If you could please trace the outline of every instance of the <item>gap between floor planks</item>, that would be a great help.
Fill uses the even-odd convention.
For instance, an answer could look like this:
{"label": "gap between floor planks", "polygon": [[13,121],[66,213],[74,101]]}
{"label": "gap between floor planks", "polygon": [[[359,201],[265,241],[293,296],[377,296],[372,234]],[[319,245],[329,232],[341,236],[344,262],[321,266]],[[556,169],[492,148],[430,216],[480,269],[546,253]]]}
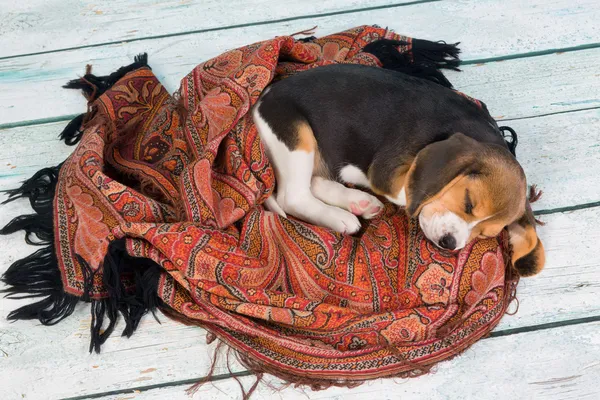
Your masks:
{"label": "gap between floor planks", "polygon": [[[403,7],[401,12],[395,13],[388,10],[353,13],[349,16],[316,18],[315,22],[322,25],[322,34],[336,32],[355,25],[357,18],[397,27],[404,18],[403,30],[415,37],[430,38],[434,30],[438,33],[431,39],[463,39],[463,58],[475,57],[498,56],[504,53],[509,55],[521,51],[546,51],[548,47],[557,50],[569,47],[574,51],[579,46],[588,46],[592,42],[599,42],[596,33],[587,21],[600,11],[593,5],[586,14],[567,12],[569,3],[562,0],[547,6],[542,0],[537,0],[518,13],[522,4],[516,0],[512,0],[502,7],[495,1],[475,3],[434,2],[426,6]],[[10,84],[5,86],[4,92],[20,90],[26,94],[25,102],[35,101],[27,92],[43,92],[54,93],[54,88],[60,85],[80,72],[79,67],[98,55],[97,68],[114,68],[109,59],[114,59],[119,66],[127,55],[148,50],[153,54],[162,50],[166,59],[156,63],[156,72],[167,87],[179,84],[179,72],[186,73],[201,60],[205,60],[223,51],[246,44],[245,42],[261,40],[305,27],[304,25],[281,23],[255,29],[247,28],[227,30],[225,36],[245,37],[247,39],[223,38],[223,32],[188,36],[185,40],[179,38],[155,40],[127,46],[113,46],[51,57],[37,57],[7,63],[1,67],[5,73],[3,80]],[[73,109],[58,106],[57,113],[48,111],[34,115],[17,112],[22,103],[16,107],[4,107],[5,122],[14,122],[37,119],[34,117],[54,117],[70,113]],[[186,45],[193,45],[200,53],[200,57],[180,56]],[[66,68],[62,61],[66,55],[79,60]],[[38,77],[32,75],[42,71],[45,80],[35,87]],[[543,15],[542,20],[534,24],[526,18]],[[519,36],[505,35],[505,29],[513,29]],[[458,31],[452,27],[452,21],[462,22]],[[17,80],[23,83],[19,89],[11,87]],[[57,101],[47,96],[36,100]],[[436,21],[438,26],[433,30],[429,26]],[[547,15],[558,15],[550,19],[543,11],[547,8]],[[2,101],[11,102],[9,97],[3,96]],[[171,76],[163,76],[166,71],[172,71]],[[467,34],[471,31],[480,33],[475,35]],[[56,70],[57,62],[62,72]],[[110,52],[110,58],[103,54]],[[531,29],[523,29],[524,24]]]}
{"label": "gap between floor planks", "polygon": [[[5,59],[118,44],[189,35],[242,28],[290,22],[299,20],[320,18],[350,14],[358,14],[372,11],[404,8],[409,10],[422,7],[407,7],[424,5],[435,14],[435,11],[453,11],[464,6],[436,0],[398,1],[383,5],[381,0],[372,3],[364,0],[358,0],[349,5],[344,1],[336,0],[325,3],[310,2],[301,10],[293,7],[287,11],[276,10],[267,8],[261,15],[264,19],[250,20],[258,14],[239,12],[249,5],[244,1],[232,2],[233,12],[232,19],[239,13],[243,22],[230,25],[218,18],[211,18],[212,14],[222,11],[210,4],[197,6],[186,1],[181,7],[186,16],[178,26],[183,28],[183,32],[167,32],[163,26],[158,26],[158,33],[149,29],[142,29],[156,20],[156,14],[166,13],[167,23],[174,18],[172,7],[162,4],[157,4],[135,13],[130,10],[117,8],[106,14],[97,10],[103,17],[91,17],[84,12],[92,10],[88,7],[80,9],[76,7],[72,12],[81,12],[83,15],[76,15],[73,28],[78,34],[77,40],[59,40],[48,43],[49,50],[32,50],[0,57],[0,60]],[[569,13],[565,7],[571,4],[566,2],[545,3],[526,5],[510,2],[499,10],[496,2],[468,6],[461,14],[472,12],[476,18],[482,16],[480,8],[485,8],[488,12],[484,15],[503,18],[519,11],[528,18],[555,16],[542,24],[552,22],[557,23],[560,31],[562,20],[574,18],[581,22],[593,21],[595,10],[592,6],[583,18],[580,13],[575,17],[576,11]],[[116,20],[130,19],[132,30],[126,31],[115,30],[114,35],[100,32],[92,27],[111,16]],[[204,28],[194,29],[197,25],[197,19],[189,18],[203,11],[207,14],[208,26]],[[593,39],[592,30],[570,37],[571,46],[582,45],[579,38]],[[35,27],[23,31],[26,42],[32,36],[40,33]],[[9,17],[9,26],[6,30],[6,37],[11,38],[19,28],[11,27]],[[99,35],[101,42],[78,45],[73,42],[86,42]],[[313,8],[317,9],[313,14],[295,15],[306,9]],[[42,27],[50,17],[44,14],[38,22]],[[103,0],[93,5],[101,8],[107,6]],[[142,33],[139,37],[126,37],[134,33]],[[579,7],[587,7],[589,2],[584,1]],[[47,28],[52,32],[57,28],[51,25]],[[55,33],[60,36],[63,32],[59,30]],[[540,9],[546,11],[540,15]],[[426,3],[433,3],[429,8]],[[12,16],[9,9],[8,16]],[[271,5],[268,1],[265,6]]]}
{"label": "gap between floor planks", "polygon": [[[80,400],[102,398],[109,396],[124,394],[140,393],[156,389],[167,388],[171,388],[179,386],[184,386],[183,390],[205,378],[204,375],[200,377],[149,385],[142,385],[126,389],[116,390],[94,393],[78,396],[62,398],[60,400]],[[600,321],[600,316],[595,317],[582,318],[571,324],[563,323],[557,323],[552,326],[545,326],[551,324],[545,324],[538,329],[532,329],[525,331],[504,334],[500,334],[492,332],[492,335],[481,339],[478,343],[484,341],[489,338],[494,338],[511,335],[519,333],[529,333],[552,328],[568,327],[569,326],[596,322]],[[206,381],[207,385],[228,379],[244,377],[256,375],[250,371],[245,370],[237,372],[224,374],[219,374]],[[391,382],[396,382],[392,379],[387,380]]]}
{"label": "gap between floor planks", "polygon": [[[554,212],[571,211],[596,206],[600,198],[600,187],[592,184],[595,180],[594,168],[600,168],[600,162],[597,155],[600,138],[600,131],[596,128],[600,121],[600,110],[589,110],[568,114],[562,114],[518,122],[509,123],[519,134],[521,140],[517,149],[517,156],[526,173],[529,182],[535,184],[546,193],[539,201],[533,204],[534,211],[541,215]],[[53,123],[34,127],[15,128],[0,136],[0,189],[8,189],[18,186],[19,182],[42,168],[60,163],[70,155],[74,148],[65,145],[56,138],[63,127],[63,123]],[[586,191],[581,191],[581,187],[586,187]],[[538,140],[543,137],[543,144]],[[35,157],[30,156],[37,153]]]}
{"label": "gap between floor planks", "polygon": [[[516,60],[562,53],[600,48],[600,42],[595,44],[585,45],[566,48],[551,49],[546,51],[540,51],[517,54],[473,60],[462,61],[461,65],[475,65],[482,66],[489,63],[494,63],[506,61]],[[6,123],[0,123],[0,131],[13,128],[31,126],[55,122],[69,121],[81,114],[68,114],[66,115]],[[506,122],[563,114],[589,110],[599,109],[600,106],[584,107],[562,111],[558,111],[534,115],[502,119],[498,120],[499,123]]]}
{"label": "gap between floor planks", "polygon": [[[531,282],[533,286],[526,285],[522,288],[521,295],[526,294],[522,299],[522,308],[538,308],[535,303],[529,304],[530,300],[544,301],[544,293],[548,293],[549,289],[552,293],[552,288],[547,286],[549,282],[552,287],[552,282],[558,280],[562,280],[561,276],[564,274],[564,267],[569,265],[564,260],[568,260],[568,256],[565,256],[560,259],[556,259],[554,263],[563,267],[557,268],[553,268],[547,271],[549,274],[541,281],[536,281],[535,279],[527,280],[522,283],[527,283]],[[562,231],[567,232],[573,232],[570,228],[571,225],[577,228],[576,232],[579,233],[587,231],[589,226],[593,226],[593,222],[596,218],[598,214],[595,212],[593,213],[587,212],[579,212],[577,217],[573,222],[571,217],[566,216],[562,216],[555,222],[561,224],[568,223],[568,225],[562,227]],[[561,321],[556,321],[548,323],[538,323],[536,328],[529,325],[526,327],[519,327],[520,332],[514,330],[511,335],[505,333],[504,336],[510,336],[516,333],[520,333],[524,332],[528,329],[533,330],[542,329],[546,330],[557,327],[553,325],[562,326],[575,324],[579,324],[590,321],[590,318],[596,318],[598,312],[596,312],[591,315],[584,317],[573,318],[569,320]],[[552,248],[553,254],[560,256],[567,254],[563,250],[566,248],[570,248],[569,245],[561,245],[562,241],[560,232],[557,230],[552,230],[557,234],[553,234],[554,239],[549,247]],[[120,357],[128,357],[124,355],[132,353],[123,353],[123,351],[129,351],[133,349],[127,346],[127,341],[115,340],[108,344],[114,349],[105,354],[121,352],[122,356]],[[590,294],[593,293],[593,288],[588,288],[581,289],[585,292],[576,292],[576,296],[585,296],[590,302]],[[567,297],[573,295],[573,290],[580,290],[579,287],[574,285],[574,280],[570,278],[571,284],[566,286],[571,289],[570,294],[566,293]],[[137,338],[141,335],[151,335],[151,332],[144,329],[143,325],[140,330],[132,340],[138,340]],[[590,279],[590,275],[589,268],[580,269],[582,273],[582,277],[586,273],[587,277],[583,277],[581,282],[585,282]],[[70,334],[78,337],[82,334],[86,337],[86,333],[81,330],[86,328],[81,325],[77,332],[74,332],[67,330]],[[531,291],[532,289],[538,294],[537,299],[526,296],[527,290]],[[115,362],[115,357],[102,361],[102,358],[94,362],[106,363],[110,364]],[[589,249],[591,244],[593,246],[594,240],[593,236],[587,243],[582,244],[583,247]],[[79,340],[75,343],[75,347],[82,346],[82,351],[86,344]],[[78,362],[74,364],[84,366],[89,362],[88,369],[93,361],[83,362],[84,363]],[[200,332],[196,332],[195,337],[192,341],[202,340],[200,336]],[[200,347],[194,344],[192,348],[199,349],[205,349],[204,345],[200,344]],[[77,379],[80,380],[89,375],[89,374],[77,375]],[[169,360],[176,360],[176,352],[175,354],[171,354]],[[62,345],[67,346],[67,343],[60,343],[55,348],[60,349]],[[560,304],[561,298],[557,295],[555,298]],[[122,390],[138,390],[130,387]],[[147,365],[139,362],[133,364],[136,365]],[[47,368],[42,365],[37,369],[42,368],[43,371]],[[144,359],[150,360],[153,358],[148,358],[148,352]],[[188,337],[190,332],[196,331],[191,329],[185,337]],[[120,383],[122,385],[130,380],[125,380]],[[203,353],[205,352],[196,350],[194,353]],[[568,300],[566,300],[561,304],[568,304]],[[502,320],[509,323],[508,326],[510,326],[510,320]],[[205,357],[199,357],[198,360],[204,360]],[[103,389],[96,392],[99,393],[104,393]],[[590,259],[584,256],[583,261]],[[550,226],[553,226],[554,222],[550,221]],[[73,350],[73,354],[77,354],[77,351]],[[506,316],[505,319],[510,319],[510,316]],[[142,369],[132,366],[133,369]],[[239,371],[239,366],[234,369]],[[152,323],[154,321],[149,320],[148,323]],[[195,379],[193,378],[189,378],[189,374],[187,379]],[[156,345],[161,347],[163,345]],[[554,248],[558,245],[558,248]],[[501,335],[503,334],[495,333]],[[501,330],[505,331],[506,329]],[[515,328],[507,328],[511,329]]]}
{"label": "gap between floor planks", "polygon": [[148,36],[130,39],[110,41],[85,45],[68,47],[36,52],[26,53],[0,57],[0,61],[15,58],[48,54],[59,52],[106,46],[117,44],[124,44],[142,41],[184,36],[195,34],[205,33],[257,26],[267,25],[309,19],[372,11],[402,7],[427,3],[438,2],[442,0],[415,0],[415,1],[351,9],[311,14],[260,21],[216,27],[166,34]]}
{"label": "gap between floor planks", "polygon": [[[70,114],[64,116],[54,117],[16,122],[12,123],[0,124],[0,131],[15,128],[40,125],[57,122],[68,122],[81,114]],[[600,105],[596,107],[591,107],[576,109],[552,112],[544,114],[504,119],[498,121],[501,126],[503,122],[517,121],[563,114],[600,109]]]}

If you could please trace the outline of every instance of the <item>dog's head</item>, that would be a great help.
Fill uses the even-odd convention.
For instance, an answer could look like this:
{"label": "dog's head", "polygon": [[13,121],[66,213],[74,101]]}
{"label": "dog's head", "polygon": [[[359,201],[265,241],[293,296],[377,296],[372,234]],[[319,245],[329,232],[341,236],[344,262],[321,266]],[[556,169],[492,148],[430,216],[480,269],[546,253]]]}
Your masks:
{"label": "dog's head", "polygon": [[512,154],[505,148],[496,144],[482,143],[457,132],[449,138],[426,146],[416,156],[406,176],[407,211],[411,216],[419,218],[420,225],[427,238],[440,247],[452,250],[461,249],[474,238],[496,237],[505,227],[509,228],[510,241],[513,247],[513,263],[522,275],[534,275],[542,269],[544,264],[544,251],[535,229],[535,222],[527,198],[527,185],[523,170]]}

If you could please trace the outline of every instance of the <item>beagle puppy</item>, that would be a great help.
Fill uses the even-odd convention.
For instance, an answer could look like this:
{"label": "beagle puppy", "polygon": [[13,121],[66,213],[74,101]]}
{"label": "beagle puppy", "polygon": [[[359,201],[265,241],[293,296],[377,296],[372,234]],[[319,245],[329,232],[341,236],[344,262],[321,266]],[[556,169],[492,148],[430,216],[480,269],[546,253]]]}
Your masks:
{"label": "beagle puppy", "polygon": [[439,247],[456,251],[475,238],[496,237],[507,225],[513,250],[513,263],[522,276],[534,275],[544,267],[544,248],[536,233],[535,222],[527,197],[527,186],[524,171],[511,153],[494,120],[475,103],[459,93],[433,82],[386,69],[352,64],[337,64],[308,70],[272,84],[263,94],[252,111],[257,130],[276,174],[277,192],[265,202],[266,208],[285,217],[289,214],[313,224],[324,226],[345,234],[353,234],[362,227],[358,218],[370,219],[376,217],[384,207],[378,198],[364,191],[347,187],[345,183],[364,188],[406,209],[407,214],[418,219],[425,236]]}

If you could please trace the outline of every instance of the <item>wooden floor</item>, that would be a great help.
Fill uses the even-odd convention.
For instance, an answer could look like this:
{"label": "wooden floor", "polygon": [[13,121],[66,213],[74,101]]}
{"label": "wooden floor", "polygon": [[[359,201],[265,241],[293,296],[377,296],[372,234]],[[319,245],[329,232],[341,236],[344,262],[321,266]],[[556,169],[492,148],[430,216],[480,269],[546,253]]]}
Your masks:
{"label": "wooden floor", "polygon": [[[547,250],[547,267],[540,276],[522,280],[518,292],[520,307],[516,316],[506,316],[492,335],[452,361],[441,363],[433,374],[414,379],[374,381],[354,389],[332,389],[318,393],[287,388],[278,392],[261,385],[254,398],[312,399],[600,399],[600,1],[596,0],[458,0],[454,1],[360,0],[128,0],[119,1],[97,0],[0,0],[0,190],[9,189],[42,167],[58,164],[72,149],[58,142],[57,136],[72,116],[86,110],[82,95],[59,88],[68,80],[83,74],[86,63],[93,63],[95,73],[104,74],[130,62],[134,55],[147,50],[154,71],[170,91],[176,91],[180,79],[198,63],[234,47],[318,26],[318,36],[365,24],[377,24],[417,38],[462,42],[464,70],[449,76],[457,88],[486,102],[494,117],[514,128],[519,134],[517,153],[531,183],[538,183],[545,195],[534,207],[546,225],[539,230]],[[189,399],[184,390],[207,373],[213,346],[207,346],[204,330],[174,323],[162,317],[162,325],[147,317],[131,340],[112,335],[99,355],[88,355],[90,308],[82,304],[72,317],[51,328],[32,322],[8,323],[4,317],[20,303],[3,299],[0,305],[0,399]],[[240,399],[237,383],[221,362],[215,383],[206,385],[195,395],[195,399]],[[21,233],[0,238],[0,272],[31,251]],[[0,225],[29,210],[26,200],[0,207]],[[247,387],[254,381],[239,365],[232,369]]]}

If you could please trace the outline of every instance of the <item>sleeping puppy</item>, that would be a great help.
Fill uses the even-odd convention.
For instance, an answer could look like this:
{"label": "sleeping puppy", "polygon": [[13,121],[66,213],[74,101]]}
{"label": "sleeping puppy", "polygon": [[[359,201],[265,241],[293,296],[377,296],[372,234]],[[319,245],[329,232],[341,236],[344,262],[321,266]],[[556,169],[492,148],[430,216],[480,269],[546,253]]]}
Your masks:
{"label": "sleeping puppy", "polygon": [[273,84],[266,90],[253,110],[254,121],[276,174],[277,192],[265,202],[267,208],[283,216],[289,214],[308,222],[348,234],[356,233],[362,227],[357,216],[367,219],[377,216],[384,208],[378,198],[364,191],[345,187],[344,183],[363,187],[406,209],[409,216],[418,218],[425,236],[439,247],[456,251],[475,238],[496,237],[507,225],[513,250],[513,262],[520,274],[526,276],[537,274],[544,267],[544,248],[536,233],[534,218],[528,203],[526,179],[522,168],[511,153],[494,120],[474,102],[452,90],[433,82],[386,69],[357,65],[330,65],[306,71]]}

